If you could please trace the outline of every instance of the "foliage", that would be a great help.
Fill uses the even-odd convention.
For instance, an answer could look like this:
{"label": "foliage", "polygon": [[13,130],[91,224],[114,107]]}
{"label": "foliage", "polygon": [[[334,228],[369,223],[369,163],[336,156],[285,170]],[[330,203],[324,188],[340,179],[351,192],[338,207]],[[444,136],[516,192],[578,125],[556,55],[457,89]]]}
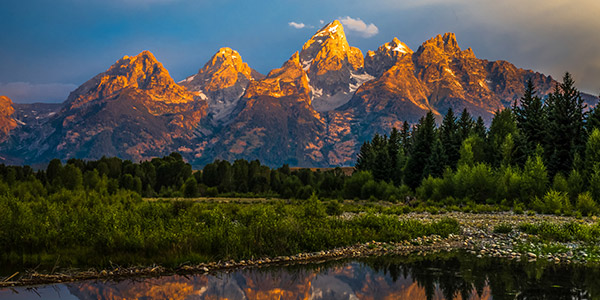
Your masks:
{"label": "foliage", "polygon": [[434,234],[445,236],[459,231],[457,220],[448,219],[428,224],[415,221],[400,221],[397,217],[370,213],[347,219],[329,216],[341,214],[342,208],[337,201],[324,204],[313,194],[308,200],[295,204],[288,204],[278,201],[262,204],[203,203],[188,201],[145,201],[136,193],[120,189],[113,195],[94,191],[88,192],[63,189],[49,196],[36,196],[27,201],[10,195],[0,195],[0,259],[5,260],[10,259],[30,265],[53,264],[60,255],[61,263],[84,266],[106,265],[110,262],[121,264],[146,263],[176,264],[192,258],[196,260],[243,259],[252,257],[286,255],[301,252],[310,252],[374,240],[386,242],[395,242],[419,236]]}
{"label": "foliage", "polygon": [[493,228],[494,233],[507,234],[513,231],[513,226],[509,223],[502,223],[497,225]]}
{"label": "foliage", "polygon": [[544,240],[565,242],[574,241],[597,242],[600,237],[600,224],[586,225],[572,222],[561,224],[557,224],[545,222],[535,224],[529,223],[522,223],[518,226],[520,231],[530,234],[537,235]]}

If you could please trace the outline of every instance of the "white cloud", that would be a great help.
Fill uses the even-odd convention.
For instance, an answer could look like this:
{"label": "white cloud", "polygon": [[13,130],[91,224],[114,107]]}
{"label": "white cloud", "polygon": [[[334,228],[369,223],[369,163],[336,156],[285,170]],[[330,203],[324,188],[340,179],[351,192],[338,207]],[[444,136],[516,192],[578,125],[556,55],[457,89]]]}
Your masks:
{"label": "white cloud", "polygon": [[291,21],[293,22],[289,22],[288,25],[294,28],[299,29],[305,28],[307,26],[303,23],[298,23]]}
{"label": "white cloud", "polygon": [[344,17],[345,18],[340,18],[340,22],[344,25],[345,29],[359,33],[362,37],[368,38],[377,35],[379,31],[378,27],[372,23],[371,24],[367,24],[359,18],[354,19],[348,16]]}
{"label": "white cloud", "polygon": [[321,20],[319,21],[322,26],[325,22],[324,20],[323,20]]}
{"label": "white cloud", "polygon": [[70,92],[78,87],[74,84],[53,83],[43,84],[37,84],[26,82],[12,82],[8,83],[0,83],[0,95],[4,95],[7,96],[16,103],[48,102],[61,102],[67,99]]}

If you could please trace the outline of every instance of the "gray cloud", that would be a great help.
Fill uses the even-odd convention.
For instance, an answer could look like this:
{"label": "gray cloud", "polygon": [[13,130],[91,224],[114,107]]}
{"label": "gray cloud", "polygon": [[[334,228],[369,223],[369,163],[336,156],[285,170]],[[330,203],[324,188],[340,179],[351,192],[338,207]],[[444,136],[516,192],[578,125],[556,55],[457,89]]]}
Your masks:
{"label": "gray cloud", "polygon": [[25,82],[12,82],[8,83],[0,83],[0,95],[4,95],[9,97],[16,103],[47,102],[61,102],[67,99],[70,92],[78,87],[74,84],[53,83],[45,84],[37,84]]}
{"label": "gray cloud", "polygon": [[367,24],[359,18],[354,19],[348,16],[339,19],[344,26],[346,30],[354,31],[358,33],[363,37],[368,38],[377,35],[379,31],[378,27],[373,24]]}

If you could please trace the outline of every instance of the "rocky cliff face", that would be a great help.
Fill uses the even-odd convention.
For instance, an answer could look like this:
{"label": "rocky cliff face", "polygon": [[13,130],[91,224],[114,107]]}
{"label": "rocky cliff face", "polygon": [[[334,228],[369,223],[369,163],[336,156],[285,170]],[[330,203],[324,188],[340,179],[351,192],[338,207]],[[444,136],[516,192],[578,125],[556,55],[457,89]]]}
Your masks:
{"label": "rocky cliff face", "polygon": [[17,122],[13,117],[14,111],[13,103],[11,99],[5,96],[0,96],[0,142],[5,140],[9,135],[12,130],[17,126]]}
{"label": "rocky cliff face", "polygon": [[453,33],[447,33],[442,36],[438,35],[422,44],[413,56],[416,77],[429,89],[428,97],[431,104],[438,112],[445,113],[450,106],[457,111],[466,108],[475,115],[480,115],[489,122],[495,111],[511,105],[514,101],[522,95],[523,87],[527,79],[532,79],[540,93],[545,94],[551,90],[555,82],[552,78],[532,71],[520,69],[507,62],[501,61],[491,62],[477,58],[471,49],[461,50]]}
{"label": "rocky cliff face", "polygon": [[313,37],[304,44],[300,53],[300,61],[310,80],[311,94],[313,101],[313,107],[320,112],[331,110],[344,104],[352,97],[352,93],[364,82],[373,78],[373,77],[364,72],[364,61],[362,53],[358,48],[350,47],[347,41],[342,24],[337,20],[321,28]]}
{"label": "rocky cliff face", "polygon": [[375,51],[368,51],[365,58],[365,68],[366,72],[375,77],[380,77],[384,72],[390,68],[403,56],[411,55],[414,52],[408,46],[396,38],[393,38],[393,40],[381,46]]}
{"label": "rocky cliff face", "polygon": [[[474,115],[490,121],[495,111],[509,106],[521,96],[525,82],[531,78],[542,96],[551,91],[556,83],[551,77],[528,70],[520,69],[506,61],[491,61],[477,58],[471,49],[462,50],[452,32],[437,36],[425,42],[415,51],[396,38],[363,56],[359,49],[349,46],[341,22],[333,21],[317,31],[287,62],[264,77],[243,62],[239,52],[223,47],[194,75],[176,84],[161,64],[147,50],[134,57],[125,57],[72,92],[60,110],[54,110],[32,117],[28,110],[13,115],[10,99],[0,98],[0,133],[4,135],[0,156],[19,163],[46,162],[53,158],[97,158],[103,155],[139,160],[179,151],[192,164],[199,166],[217,159],[258,159],[274,167],[286,163],[295,166],[329,166],[352,165],[361,144],[375,133],[387,133],[405,121],[414,123],[430,109],[439,119],[450,107],[459,112],[465,107]],[[597,98],[584,95],[589,107],[597,103]]]}
{"label": "rocky cliff face", "polygon": [[229,48],[221,48],[199,71],[198,73],[187,78],[179,83],[208,102],[208,112],[210,117],[216,122],[229,120],[232,110],[237,106],[239,100],[245,91],[250,81],[263,78],[264,76],[251,68],[242,59],[238,52]]}
{"label": "rocky cliff face", "polygon": [[264,79],[257,81],[252,81],[241,100],[236,117],[232,122],[220,130],[210,142],[202,146],[197,153],[197,157],[203,164],[216,158],[232,160],[240,158],[251,159],[260,158],[261,162],[274,165],[285,163],[304,166],[322,164],[324,160],[321,149],[324,145],[324,139],[326,131],[326,125],[324,119],[311,107],[309,80],[300,62],[298,53],[295,53],[281,68],[273,70]]}
{"label": "rocky cliff face", "polygon": [[149,51],[145,51],[134,57],[125,57],[119,60],[105,72],[99,74],[72,92],[59,112],[49,118],[47,122],[27,134],[21,135],[13,148],[27,155],[26,159],[35,161],[39,158],[50,158],[55,157],[65,159],[73,157],[86,158],[98,158],[104,155],[138,160],[177,150],[181,140],[188,140],[194,137],[196,126],[206,114],[206,102],[175,83],[164,68]]}

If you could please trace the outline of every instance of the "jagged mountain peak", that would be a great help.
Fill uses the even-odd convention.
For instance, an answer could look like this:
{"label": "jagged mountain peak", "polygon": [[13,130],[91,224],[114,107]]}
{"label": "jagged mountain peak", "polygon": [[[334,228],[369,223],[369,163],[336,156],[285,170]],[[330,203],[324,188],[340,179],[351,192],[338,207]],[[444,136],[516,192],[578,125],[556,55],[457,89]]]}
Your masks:
{"label": "jagged mountain peak", "polygon": [[348,45],[342,23],[336,19],[316,32],[303,46],[299,56],[300,63],[310,79],[311,95],[315,109],[319,111],[328,111],[343,104],[349,100],[356,88],[365,81],[372,78],[364,72],[364,58],[360,49]]}
{"label": "jagged mountain peak", "polygon": [[72,109],[100,100],[104,100],[125,90],[143,90],[149,95],[151,100],[167,103],[183,103],[195,101],[195,97],[184,88],[176,84],[169,73],[150,51],[146,50],[135,56],[125,56],[114,64],[106,71],[97,75],[93,78],[86,82],[71,93],[65,103],[64,110]]}
{"label": "jagged mountain peak", "polygon": [[391,52],[393,53],[408,54],[413,53],[413,50],[408,47],[405,43],[401,42],[398,38],[394,37],[391,42],[386,43],[381,47],[385,47],[386,50]]}
{"label": "jagged mountain peak", "polygon": [[328,58],[342,57],[351,50],[346,38],[342,24],[337,20],[336,20],[326,25],[318,31],[304,44],[300,53],[300,59],[303,65],[308,71],[311,67],[312,63],[316,58],[319,62]]}
{"label": "jagged mountain peak", "polygon": [[199,70],[199,73],[208,73],[210,72],[214,73],[224,69],[231,68],[229,71],[240,73],[244,75],[248,78],[252,78],[252,70],[247,63],[243,62],[241,55],[236,51],[228,47],[224,47],[219,49],[213,56],[205,65],[203,68]]}
{"label": "jagged mountain peak", "polygon": [[308,83],[308,77],[300,62],[299,53],[295,52],[283,65],[282,67],[271,71],[264,79],[251,82],[243,98],[250,98],[260,96],[270,96],[276,98],[293,95],[298,95],[304,100],[310,101],[310,99],[303,99],[309,95],[310,89]]}
{"label": "jagged mountain peak", "polygon": [[264,76],[251,68],[242,59],[241,55],[236,51],[228,47],[224,47],[219,49],[203,67],[197,73],[178,83],[208,102],[209,112],[212,116],[213,120],[218,122],[222,120],[228,119],[247,87],[250,81],[263,78]]}
{"label": "jagged mountain peak", "polygon": [[381,76],[384,72],[390,68],[402,57],[406,55],[412,55],[414,51],[405,44],[395,37],[391,41],[382,45],[375,51],[368,51],[365,60],[365,69],[367,73],[376,77]]}
{"label": "jagged mountain peak", "polygon": [[423,43],[418,52],[422,50],[429,49],[436,49],[442,52],[451,53],[461,51],[457,41],[454,33],[449,32],[442,35],[438,34],[438,35],[434,37]]}
{"label": "jagged mountain peak", "polygon": [[195,74],[180,82],[180,83],[191,91],[196,91],[211,92],[228,88],[234,85],[241,80],[246,84],[255,77],[260,77],[260,74],[249,67],[247,63],[243,62],[241,55],[236,51],[228,47],[224,47],[219,49],[203,67]]}
{"label": "jagged mountain peak", "polygon": [[[149,75],[170,77],[169,73],[150,51],[145,50],[135,56],[125,56],[109,68],[106,73],[111,75],[120,76],[126,76],[136,81],[138,85],[137,88],[149,88],[146,84],[151,83],[140,79],[148,76]],[[131,84],[136,84],[132,80]]]}
{"label": "jagged mountain peak", "polygon": [[344,38],[345,40],[345,36],[344,29],[342,24],[339,20],[335,20],[323,26],[314,36],[330,36],[333,38],[339,37],[340,38]]}
{"label": "jagged mountain peak", "polygon": [[416,54],[419,56],[425,53],[431,54],[452,55],[458,55],[467,58],[476,58],[471,48],[462,51],[457,41],[455,33],[450,32],[444,33],[446,34],[436,36],[423,43],[418,49]]}
{"label": "jagged mountain peak", "polygon": [[423,43],[419,48],[415,54],[415,61],[419,64],[424,65],[436,62],[446,61],[446,65],[453,59],[457,58],[468,59],[477,59],[471,48],[469,48],[463,51],[459,46],[456,37],[454,33],[449,32],[442,35],[438,35]]}
{"label": "jagged mountain peak", "polygon": [[272,79],[276,78],[283,79],[294,79],[298,78],[302,76],[306,76],[306,73],[302,67],[298,52],[295,52],[282,66],[281,68],[274,69],[269,72],[265,79]]}

